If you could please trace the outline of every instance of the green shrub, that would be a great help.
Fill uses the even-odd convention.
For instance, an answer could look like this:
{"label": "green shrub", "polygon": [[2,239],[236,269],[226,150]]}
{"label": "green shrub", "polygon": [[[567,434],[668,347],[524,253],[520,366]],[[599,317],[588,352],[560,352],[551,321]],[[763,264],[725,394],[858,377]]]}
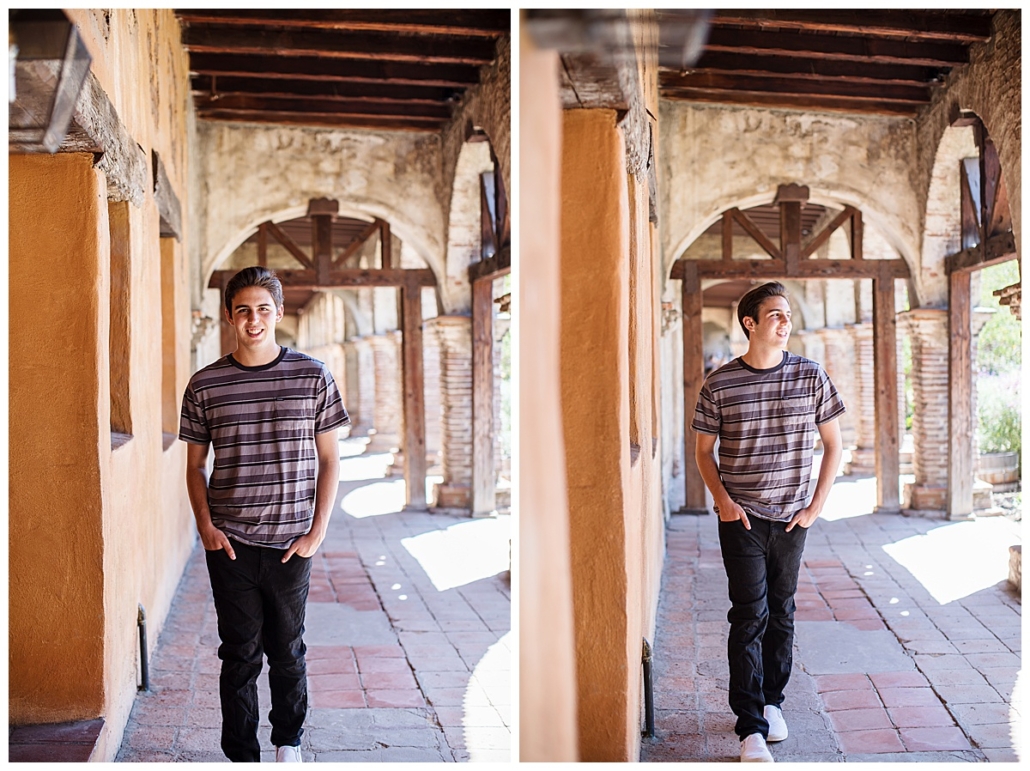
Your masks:
{"label": "green shrub", "polygon": [[984,453],[1013,451],[1017,453],[1021,452],[1021,424],[1020,379],[1019,371],[998,376],[982,375],[977,378],[978,429],[977,434],[980,452]]}

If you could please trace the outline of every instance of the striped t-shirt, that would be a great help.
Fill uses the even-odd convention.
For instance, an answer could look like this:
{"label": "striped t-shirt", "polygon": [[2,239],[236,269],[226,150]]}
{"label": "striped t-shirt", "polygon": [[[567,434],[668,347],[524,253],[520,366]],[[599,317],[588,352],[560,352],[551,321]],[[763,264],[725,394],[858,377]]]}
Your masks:
{"label": "striped t-shirt", "polygon": [[208,483],[208,501],[213,524],[234,539],[246,544],[287,549],[296,538],[309,532],[313,519],[317,464],[315,435],[350,423],[332,375],[322,362],[282,346],[278,358],[266,365],[247,368],[228,355],[193,374],[183,397],[179,438],[192,444],[213,444],[215,454],[214,467]]}
{"label": "striped t-shirt", "polygon": [[691,424],[696,432],[719,435],[719,475],[728,495],[749,513],[762,519],[787,522],[810,502],[809,491],[816,426],[828,422],[845,411],[845,406],[823,368],[815,362],[785,351],[781,365],[765,370],[754,369],[738,358],[710,373],[701,390]]}

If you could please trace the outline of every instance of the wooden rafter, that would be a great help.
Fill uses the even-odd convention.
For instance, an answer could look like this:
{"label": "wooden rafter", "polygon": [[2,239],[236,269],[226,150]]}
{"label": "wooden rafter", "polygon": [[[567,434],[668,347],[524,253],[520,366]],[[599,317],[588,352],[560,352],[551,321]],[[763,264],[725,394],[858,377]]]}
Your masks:
{"label": "wooden rafter", "polygon": [[782,260],[782,254],[779,249],[745,213],[736,208],[731,208],[728,213],[770,256],[773,260]]}
{"label": "wooden rafter", "polygon": [[825,244],[836,230],[851,219],[857,210],[850,206],[845,206],[843,210],[829,223],[818,233],[811,237],[803,247],[801,253],[803,259],[807,258],[814,253]]}
{"label": "wooden rafter", "polygon": [[293,239],[274,223],[270,221],[264,223],[268,234],[272,235],[301,265],[310,270],[315,270],[315,265],[301,247],[296,244]]}
{"label": "wooden rafter", "polygon": [[990,16],[983,14],[930,14],[913,11],[872,10],[827,12],[815,10],[722,10],[713,20],[713,24],[724,26],[789,29],[803,30],[809,32],[857,34],[887,38],[953,41],[968,43],[985,41],[991,34]]}
{"label": "wooden rafter", "polygon": [[210,10],[197,8],[176,11],[179,17],[189,24],[201,23],[240,26],[270,26],[284,28],[294,27],[357,32],[391,32],[399,34],[474,37],[492,37],[508,31],[509,21],[495,13],[473,10],[458,10],[446,12],[411,9],[402,10],[310,9],[300,14],[292,10]]}
{"label": "wooden rafter", "polygon": [[352,258],[369,238],[376,233],[381,231],[381,220],[376,219],[366,227],[362,233],[349,244],[341,254],[337,256],[333,262],[333,269],[341,269]]}

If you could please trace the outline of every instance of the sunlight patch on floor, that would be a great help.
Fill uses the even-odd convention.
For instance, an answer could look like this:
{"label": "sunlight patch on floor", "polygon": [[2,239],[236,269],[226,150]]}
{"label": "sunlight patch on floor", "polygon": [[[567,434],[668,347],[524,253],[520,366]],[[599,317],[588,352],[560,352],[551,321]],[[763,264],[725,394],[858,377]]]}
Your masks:
{"label": "sunlight patch on floor", "polygon": [[340,508],[346,514],[358,519],[400,512],[405,507],[405,483],[403,479],[391,480],[393,481],[376,482],[362,486],[345,495],[340,502]]}
{"label": "sunlight patch on floor", "polygon": [[392,453],[378,453],[377,454],[361,455],[354,457],[348,457],[341,459],[339,477],[341,481],[358,481],[380,479],[384,478],[392,464]]}
{"label": "sunlight patch on floor", "polygon": [[832,488],[819,518],[828,521],[834,521],[863,516],[871,514],[876,502],[876,477],[851,478],[838,476]]}
{"label": "sunlight patch on floor", "polygon": [[1009,546],[1021,543],[1018,524],[1001,517],[945,525],[882,547],[886,553],[911,573],[941,605],[963,598],[1008,579]]}
{"label": "sunlight patch on floor", "polygon": [[420,564],[438,591],[444,591],[495,575],[509,569],[510,536],[509,516],[471,520],[402,540],[401,544]]}
{"label": "sunlight patch on floor", "polygon": [[499,750],[510,750],[510,731],[506,730],[494,705],[510,705],[510,685],[512,653],[509,641],[512,633],[508,632],[495,643],[490,646],[474,668],[463,701],[464,742],[468,752],[470,762],[495,760],[495,753]]}

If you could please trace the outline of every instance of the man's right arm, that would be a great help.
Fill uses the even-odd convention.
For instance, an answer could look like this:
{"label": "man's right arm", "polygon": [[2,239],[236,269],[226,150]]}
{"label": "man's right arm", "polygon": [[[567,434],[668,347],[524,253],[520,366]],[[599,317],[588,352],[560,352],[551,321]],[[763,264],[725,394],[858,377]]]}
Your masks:
{"label": "man's right arm", "polygon": [[715,444],[718,436],[696,431],[695,459],[702,478],[713,496],[720,520],[725,521],[731,521],[740,520],[746,529],[750,529],[750,523],[742,507],[731,499],[720,479],[715,453]]}
{"label": "man's right arm", "polygon": [[213,552],[223,548],[231,559],[235,559],[235,555],[229,539],[224,533],[213,525],[208,502],[207,469],[207,460],[210,444],[199,444],[187,443],[186,485],[191,505],[196,520],[197,528],[205,550]]}

